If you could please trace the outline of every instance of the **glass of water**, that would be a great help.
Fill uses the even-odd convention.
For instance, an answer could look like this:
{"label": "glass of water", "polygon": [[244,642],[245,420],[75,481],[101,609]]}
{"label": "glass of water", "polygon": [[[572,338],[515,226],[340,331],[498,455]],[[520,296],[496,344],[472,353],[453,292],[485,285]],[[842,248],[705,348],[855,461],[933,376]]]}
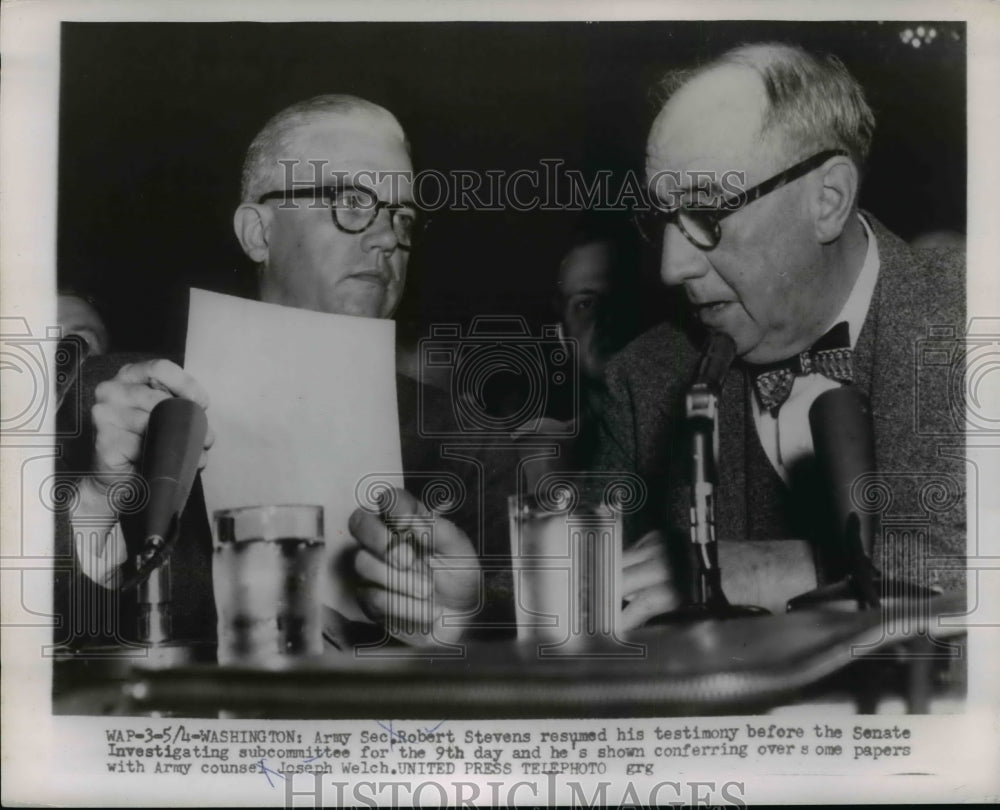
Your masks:
{"label": "glass of water", "polygon": [[217,511],[214,515],[213,587],[218,621],[218,664],[272,665],[292,662],[323,653],[321,602],[319,584],[325,549],[322,505],[267,505]]}
{"label": "glass of water", "polygon": [[539,655],[568,654],[617,642],[621,610],[622,517],[620,511],[600,497],[601,489],[584,477],[561,477],[541,490],[509,497],[508,504],[518,641],[539,642]]}

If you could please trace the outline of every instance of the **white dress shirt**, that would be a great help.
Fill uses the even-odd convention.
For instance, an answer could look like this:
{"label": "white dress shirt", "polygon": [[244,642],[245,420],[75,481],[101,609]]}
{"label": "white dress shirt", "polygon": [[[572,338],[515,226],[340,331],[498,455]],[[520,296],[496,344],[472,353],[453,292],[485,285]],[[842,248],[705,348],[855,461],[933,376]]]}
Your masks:
{"label": "white dress shirt", "polygon": [[[813,455],[814,449],[808,418],[809,409],[821,393],[841,386],[839,382],[815,373],[795,378],[789,397],[779,410],[776,418],[761,407],[755,394],[751,395],[754,420],[762,446],[773,467],[788,485],[789,471],[799,460]],[[870,306],[880,267],[880,263],[875,235],[863,216],[858,215],[867,237],[867,251],[861,271],[841,312],[827,326],[827,330],[842,320],[849,324],[851,347],[855,347]]]}

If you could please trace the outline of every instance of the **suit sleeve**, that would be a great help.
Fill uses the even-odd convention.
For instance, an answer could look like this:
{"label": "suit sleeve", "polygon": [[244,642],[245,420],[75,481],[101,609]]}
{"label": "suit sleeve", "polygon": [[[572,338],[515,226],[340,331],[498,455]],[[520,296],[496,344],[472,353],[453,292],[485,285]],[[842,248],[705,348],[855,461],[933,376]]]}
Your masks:
{"label": "suit sleeve", "polygon": [[616,474],[639,475],[645,484],[645,501],[639,509],[624,515],[624,544],[628,546],[659,523],[649,498],[657,484],[649,482],[646,472],[641,467],[634,395],[624,366],[614,361],[609,367],[607,377],[607,387],[600,412],[596,419],[596,432],[597,436],[592,468],[596,471],[612,475]]}

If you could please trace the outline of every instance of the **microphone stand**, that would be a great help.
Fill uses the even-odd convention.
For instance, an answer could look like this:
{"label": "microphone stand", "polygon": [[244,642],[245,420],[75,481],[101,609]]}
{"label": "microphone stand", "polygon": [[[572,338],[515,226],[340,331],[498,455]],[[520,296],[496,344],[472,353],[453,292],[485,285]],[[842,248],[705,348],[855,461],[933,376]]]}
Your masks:
{"label": "microphone stand", "polygon": [[137,639],[139,643],[152,646],[165,644],[173,640],[172,609],[172,596],[170,559],[168,555],[153,569],[144,573],[143,578],[136,587],[138,611],[137,620]]}
{"label": "microphone stand", "polygon": [[888,602],[927,600],[941,595],[941,591],[909,581],[885,578],[863,547],[860,518],[853,511],[846,521],[845,536],[848,546],[848,559],[849,573],[838,581],[818,587],[789,600],[786,606],[788,612],[806,609],[825,608],[849,611],[874,609],[883,607],[883,599]]}
{"label": "microphone stand", "polygon": [[940,594],[933,589],[910,581],[886,579],[871,560],[875,537],[880,534],[878,515],[860,513],[852,499],[852,487],[861,476],[875,474],[876,465],[871,406],[866,394],[854,385],[846,385],[821,394],[810,408],[809,419],[818,471],[829,492],[829,504],[833,529],[831,550],[838,558],[838,572],[847,572],[840,580],[820,587],[791,599],[787,604],[787,611],[809,608],[824,607],[846,610],[881,608],[883,601],[890,602],[927,599]]}
{"label": "microphone stand", "polygon": [[905,675],[904,696],[910,713],[927,713],[933,682],[933,666],[958,657],[959,649],[935,640],[930,633],[930,600],[941,592],[913,581],[886,578],[871,560],[875,541],[882,531],[878,516],[858,509],[853,497],[853,486],[863,476],[876,474],[876,464],[871,405],[866,394],[851,384],[822,393],[810,408],[809,419],[818,471],[828,490],[832,532],[830,549],[839,559],[838,571],[847,573],[841,579],[788,600],[786,611],[817,610],[846,612],[880,610],[891,626],[895,615],[907,620],[902,626],[917,631],[889,660],[866,665],[883,667],[874,676],[867,668],[855,687],[859,712],[876,713],[881,691],[879,684],[891,679],[898,664]]}
{"label": "microphone stand", "polygon": [[137,641],[146,647],[151,665],[168,666],[190,659],[193,645],[188,641],[175,638],[172,619],[173,606],[170,557],[180,532],[180,518],[197,473],[197,462],[207,428],[204,411],[193,402],[179,398],[171,398],[160,403],[153,409],[145,435],[141,474],[150,490],[150,500],[139,521],[123,527],[131,565],[135,568],[121,585],[121,592],[135,591],[137,600]]}
{"label": "microphone stand", "polygon": [[685,417],[689,436],[690,458],[690,515],[689,534],[694,566],[691,592],[684,606],[651,620],[651,624],[683,622],[710,619],[725,619],[769,615],[769,611],[758,606],[731,605],[722,588],[715,528],[715,489],[718,477],[719,432],[718,425],[719,398],[722,382],[735,354],[735,346],[728,336],[717,332],[711,338],[700,362],[696,377],[685,397]]}

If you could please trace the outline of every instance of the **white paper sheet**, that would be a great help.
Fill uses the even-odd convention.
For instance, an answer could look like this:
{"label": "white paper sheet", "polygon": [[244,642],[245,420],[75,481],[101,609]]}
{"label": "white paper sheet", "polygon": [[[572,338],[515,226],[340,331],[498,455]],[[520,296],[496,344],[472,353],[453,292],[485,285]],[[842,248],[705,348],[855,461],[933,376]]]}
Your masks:
{"label": "white paper sheet", "polygon": [[355,486],[364,476],[374,473],[400,474],[401,458],[394,358],[394,325],[392,321],[319,313],[191,289],[185,367],[206,389],[211,400],[207,414],[216,439],[202,477],[209,514],[218,509],[260,504],[309,503],[324,505],[327,552],[324,581],[324,602],[354,619],[363,616],[332,572],[334,558],[353,543],[347,528],[348,517],[356,507]]}

